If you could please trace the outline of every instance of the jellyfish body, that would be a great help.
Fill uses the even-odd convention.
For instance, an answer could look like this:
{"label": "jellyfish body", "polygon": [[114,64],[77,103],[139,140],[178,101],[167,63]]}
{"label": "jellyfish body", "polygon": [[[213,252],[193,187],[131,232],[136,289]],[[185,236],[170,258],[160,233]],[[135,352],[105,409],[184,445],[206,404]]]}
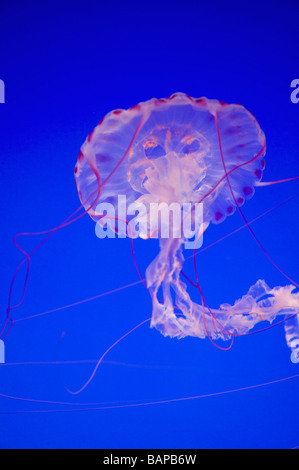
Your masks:
{"label": "jellyfish body", "polygon": [[[117,208],[118,195],[125,195],[128,204],[142,205],[148,209],[151,203],[178,203],[182,208],[185,203],[202,204],[203,213],[202,230],[206,230],[210,223],[221,223],[254,194],[254,188],[261,178],[264,167],[265,136],[254,116],[241,105],[225,103],[205,98],[196,99],[181,93],[177,93],[166,99],[153,99],[126,110],[115,110],[109,113],[91,133],[81,148],[75,171],[75,178],[81,202],[92,218],[99,223],[103,215],[96,212],[96,202],[109,202]],[[262,319],[272,322],[277,314],[293,316],[297,311],[299,306],[299,294],[293,293],[294,286],[279,287],[272,290],[261,280],[251,287],[248,293],[232,305],[224,304],[218,309],[206,308],[202,297],[202,305],[192,301],[180,276],[184,260],[182,248],[187,236],[175,237],[171,230],[168,238],[159,238],[160,252],[147,269],[146,282],[152,298],[153,306],[151,326],[157,328],[163,335],[173,337],[191,336],[229,339],[235,334],[245,334]],[[292,348],[293,362],[299,361],[299,334],[298,317],[294,316],[285,324],[288,345]],[[159,227],[152,227],[144,214],[140,213],[139,220],[148,236]]]}

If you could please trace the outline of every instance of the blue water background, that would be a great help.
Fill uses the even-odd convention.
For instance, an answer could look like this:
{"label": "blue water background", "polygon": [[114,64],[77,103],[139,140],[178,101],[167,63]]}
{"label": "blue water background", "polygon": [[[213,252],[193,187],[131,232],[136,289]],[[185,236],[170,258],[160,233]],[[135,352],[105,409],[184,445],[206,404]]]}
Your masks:
{"label": "blue water background", "polygon": [[[0,1],[0,77],[6,84],[6,103],[0,105],[1,134],[0,167],[1,171],[0,320],[4,321],[10,282],[15,269],[23,258],[12,242],[17,232],[46,230],[58,225],[78,207],[79,202],[73,176],[73,170],[81,144],[105,114],[115,108],[126,108],[153,97],[166,97],[177,91],[242,104],[255,115],[267,137],[267,152],[264,179],[269,181],[299,175],[299,106],[290,102],[291,80],[298,78],[299,4],[294,1],[209,2],[195,1],[96,2]],[[277,384],[229,394],[166,404],[92,411],[67,411],[81,406],[39,404],[0,397],[0,447],[161,448],[293,447],[299,445],[298,378]],[[192,338],[180,340],[165,338],[146,324],[122,342],[110,353],[87,389],[74,398],[64,388],[78,389],[91,373],[94,364],[43,364],[0,366],[0,393],[21,398],[68,402],[147,402],[214,393],[263,383],[299,373],[298,365],[291,364],[282,325],[262,334],[237,339],[231,351],[222,353],[207,340]],[[138,281],[128,240],[98,240],[94,233],[94,223],[86,215],[80,221],[58,232],[33,256],[29,283],[23,305],[12,314],[16,320],[67,305]],[[138,285],[87,303],[29,320],[16,322],[5,342],[7,363],[20,363],[95,360],[119,337],[151,314],[151,300],[144,286]],[[225,302],[233,302],[261,277],[272,287],[288,283],[263,254],[246,229],[201,254],[197,259],[201,285],[209,305],[216,307]],[[298,282],[298,197],[255,222],[252,228],[273,259],[287,274]],[[291,183],[258,189],[253,199],[243,207],[249,221],[298,192],[298,183]],[[220,225],[209,227],[204,237],[205,246],[243,225],[237,213]],[[136,240],[135,252],[142,274],[158,251],[157,241]],[[17,278],[13,298],[15,304],[20,298],[24,274],[22,270]],[[25,250],[32,250],[42,238],[19,239]],[[194,300],[199,300],[198,293],[190,286],[189,290]],[[193,277],[191,261],[186,263],[186,272]]]}

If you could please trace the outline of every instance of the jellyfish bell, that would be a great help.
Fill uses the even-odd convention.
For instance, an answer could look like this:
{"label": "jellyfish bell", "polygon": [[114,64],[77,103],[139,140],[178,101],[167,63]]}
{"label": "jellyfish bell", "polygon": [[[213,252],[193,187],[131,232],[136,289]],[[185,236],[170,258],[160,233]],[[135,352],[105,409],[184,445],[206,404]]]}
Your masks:
{"label": "jellyfish bell", "polygon": [[216,100],[200,99],[193,99],[182,93],[177,93],[166,99],[152,99],[127,110],[116,110],[107,114],[87,138],[81,149],[75,171],[75,177],[81,201],[87,207],[93,206],[88,213],[97,220],[94,211],[94,199],[89,197],[93,194],[97,197],[98,181],[93,167],[98,168],[103,184],[101,191],[101,200],[116,202],[117,194],[126,194],[128,203],[135,201],[142,195],[147,195],[143,199],[164,201],[168,203],[176,201],[183,202],[196,201],[202,197],[218,183],[217,187],[205,199],[205,221],[219,223],[234,212],[235,204],[224,177],[223,165],[221,161],[217,132],[215,126],[215,114],[218,119],[227,171],[234,170],[231,176],[231,183],[240,206],[253,195],[255,183],[261,179],[264,166],[265,137],[254,117],[241,105],[227,105]]}
{"label": "jellyfish bell", "polygon": [[[218,224],[222,222],[253,196],[255,188],[262,177],[266,147],[265,136],[254,116],[242,106],[204,98],[196,99],[182,93],[177,93],[166,99],[153,99],[139,104],[127,110],[118,109],[107,114],[82,145],[75,169],[75,178],[80,200],[91,217],[97,222],[101,222],[103,214],[96,210],[97,203],[111,203],[115,208],[115,218],[121,220],[125,216],[119,213],[118,201],[119,195],[125,196],[127,203],[145,207],[147,211],[141,211],[138,220],[143,228],[143,238],[150,237],[153,232],[159,233],[158,220],[154,226],[146,217],[152,204],[178,204],[181,209],[186,204],[202,204],[201,232],[205,231],[211,223]],[[298,294],[292,292],[294,286],[271,289],[261,280],[251,287],[247,294],[232,305],[224,304],[218,309],[207,308],[202,295],[202,305],[192,301],[180,277],[184,260],[183,245],[190,234],[183,234],[178,238],[171,229],[167,238],[159,236],[160,252],[146,270],[146,282],[152,298],[153,307],[151,325],[159,330],[164,336],[181,337],[188,335],[204,338],[208,336],[213,339],[228,339],[237,334],[245,334],[262,319],[272,322],[277,314],[292,315],[299,306]],[[289,338],[286,322],[286,340],[294,353],[291,360],[298,357],[299,342]],[[299,330],[298,322],[292,330],[292,334],[299,338]],[[133,216],[126,214],[128,225]],[[127,232],[127,226],[122,226],[122,232]]]}

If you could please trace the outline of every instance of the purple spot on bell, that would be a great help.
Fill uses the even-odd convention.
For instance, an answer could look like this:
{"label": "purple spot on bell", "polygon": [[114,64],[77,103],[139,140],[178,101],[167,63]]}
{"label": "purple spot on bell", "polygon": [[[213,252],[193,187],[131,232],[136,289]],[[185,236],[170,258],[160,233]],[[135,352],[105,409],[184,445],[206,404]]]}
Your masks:
{"label": "purple spot on bell", "polygon": [[243,192],[245,196],[249,196],[253,194],[253,189],[250,187],[244,187],[243,190]]}
{"label": "purple spot on bell", "polygon": [[262,174],[262,170],[257,170],[256,169],[255,174],[259,181],[260,180],[261,180],[263,172]]}

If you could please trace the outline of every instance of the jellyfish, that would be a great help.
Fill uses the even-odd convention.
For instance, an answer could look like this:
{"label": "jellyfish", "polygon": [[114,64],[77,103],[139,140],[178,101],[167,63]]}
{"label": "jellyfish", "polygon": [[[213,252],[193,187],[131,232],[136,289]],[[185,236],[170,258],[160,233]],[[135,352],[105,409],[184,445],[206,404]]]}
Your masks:
{"label": "jellyfish", "polygon": [[[236,212],[240,212],[245,222],[241,209],[242,205],[254,195],[255,189],[260,183],[265,165],[264,157],[266,150],[265,136],[254,116],[240,104],[229,104],[213,99],[202,98],[196,99],[182,93],[176,93],[166,99],[153,99],[139,104],[127,110],[117,109],[107,114],[87,138],[81,148],[75,168],[75,180],[81,202],[93,220],[99,224],[108,223],[104,213],[97,211],[97,203],[109,203],[116,208],[115,219],[123,219],[118,206],[118,195],[125,195],[127,204],[135,204],[135,208],[146,207],[136,218],[142,228],[141,237],[148,238],[154,234],[159,240],[160,252],[146,270],[146,286],[152,298],[152,310],[151,325],[165,336],[181,338],[187,336],[217,340],[228,340],[240,335],[245,335],[261,321],[273,322],[277,315],[282,315],[285,322],[286,341],[291,350],[291,359],[293,363],[299,362],[299,323],[298,319],[299,295],[294,284],[271,288],[260,278],[242,298],[236,300],[233,305],[225,303],[218,308],[210,308],[204,298],[197,279],[196,284],[200,293],[200,303],[193,302],[187,290],[187,284],[183,281],[184,245],[192,234],[187,232],[176,236],[178,227],[173,224],[167,237],[160,236],[162,228],[149,222],[147,217],[151,204],[177,204],[182,211],[187,203],[192,205],[201,204],[202,218],[197,234],[197,240],[210,225],[221,223]],[[133,216],[126,214],[126,225],[110,226],[121,236],[129,236],[128,229]],[[194,222],[194,209],[190,216]]]}

